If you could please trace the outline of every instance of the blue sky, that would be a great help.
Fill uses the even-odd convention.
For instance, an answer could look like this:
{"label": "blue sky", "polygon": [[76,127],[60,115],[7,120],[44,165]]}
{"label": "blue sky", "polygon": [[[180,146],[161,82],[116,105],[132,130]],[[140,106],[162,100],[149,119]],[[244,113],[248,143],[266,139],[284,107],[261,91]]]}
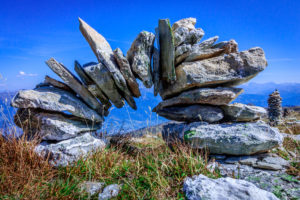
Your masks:
{"label": "blue sky", "polygon": [[268,1],[256,0],[204,1],[200,0],[194,1],[183,0],[179,1],[91,1],[87,0],[83,1],[58,1],[54,0],[50,1],[14,1],[0,0],[0,90],[13,90],[31,88],[42,81],[46,74],[56,77],[53,73],[45,64],[45,60],[53,57],[73,70],[73,63],[75,59],[83,63],[97,60],[79,30],[78,16],[82,18],[106,38],[111,45],[113,49],[119,47],[125,52],[129,49],[131,43],[140,31],[145,30],[153,32],[160,18],[168,18],[173,22],[186,17],[197,17],[196,27],[204,28],[206,38],[219,35],[221,40],[235,39],[239,44],[239,49],[244,50],[256,46],[262,47],[265,51],[269,65],[266,70],[253,79],[252,82],[300,82],[300,1]]}

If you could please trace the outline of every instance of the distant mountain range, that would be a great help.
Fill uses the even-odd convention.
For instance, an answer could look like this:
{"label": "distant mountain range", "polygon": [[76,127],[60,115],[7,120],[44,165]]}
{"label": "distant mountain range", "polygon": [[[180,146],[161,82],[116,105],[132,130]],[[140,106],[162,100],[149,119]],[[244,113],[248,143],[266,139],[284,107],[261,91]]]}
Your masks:
{"label": "distant mountain range", "polygon": [[[147,89],[143,87],[141,89],[142,96],[136,100],[138,110],[136,111],[132,109],[127,105],[123,109],[112,108],[110,114],[106,119],[103,127],[103,131],[112,132],[126,132],[130,130],[149,126],[161,123],[168,120],[158,116],[151,111],[161,100],[160,96],[154,97],[153,93],[153,89]],[[234,102],[257,105],[258,106],[267,107],[267,103],[268,95],[276,89],[278,89],[280,93],[283,100],[283,106],[300,106],[300,83],[284,83],[280,84],[272,83],[251,83],[240,86],[245,90]],[[8,116],[12,116],[15,110],[9,107],[9,103],[12,98],[17,92],[0,92],[0,112],[2,106],[2,111],[0,117],[0,128],[1,126],[1,120],[3,113]],[[3,125],[3,119],[2,122]]]}

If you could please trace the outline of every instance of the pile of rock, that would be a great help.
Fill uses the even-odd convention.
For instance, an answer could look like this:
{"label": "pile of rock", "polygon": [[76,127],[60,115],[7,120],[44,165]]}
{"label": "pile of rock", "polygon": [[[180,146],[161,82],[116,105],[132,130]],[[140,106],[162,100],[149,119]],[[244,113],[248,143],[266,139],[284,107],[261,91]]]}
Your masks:
{"label": "pile of rock", "polygon": [[139,34],[125,57],[119,48],[113,51],[108,43],[103,36],[98,33],[91,27],[81,19],[79,18],[80,26],[80,30],[92,49],[99,63],[90,62],[81,66],[76,60],[74,69],[79,77],[78,78],[73,74],[62,64],[52,58],[45,62],[64,82],[58,81],[46,75],[44,82],[37,85],[35,89],[21,91],[12,99],[11,106],[19,108],[14,118],[17,125],[22,128],[24,132],[29,138],[36,137],[40,138],[42,142],[35,150],[44,156],[49,157],[51,162],[55,165],[65,165],[75,160],[93,150],[105,147],[107,142],[103,139],[96,136],[96,131],[100,129],[105,117],[109,114],[109,108],[113,105],[119,108],[123,107],[126,101],[133,109],[137,109],[135,101],[133,97],[137,97],[141,96],[136,78],[141,79],[146,87],[150,87],[153,85],[152,78],[151,61],[155,38],[154,34],[144,31]]}
{"label": "pile of rock", "polygon": [[[199,42],[204,35],[204,31],[200,28],[195,28],[196,18],[187,18],[174,23],[171,29],[168,20],[160,20],[159,27],[159,35],[161,70],[159,82],[159,92],[163,100],[160,104],[153,109],[157,114],[172,120],[189,122],[202,121],[212,123],[222,121],[241,121],[245,122],[259,119],[261,115],[266,114],[265,109],[259,107],[240,104],[235,104],[227,105],[243,92],[243,89],[231,87],[248,81],[260,72],[264,70],[267,64],[263,50],[257,47],[246,51],[238,52],[238,44],[233,40],[225,41],[215,44],[219,36],[212,37],[200,43]],[[169,55],[164,55],[166,50]]]}
{"label": "pile of rock", "polygon": [[238,45],[234,40],[226,41],[215,44],[219,36],[210,38],[199,43],[205,32],[200,28],[195,28],[196,19],[192,18],[187,18],[174,23],[172,29],[168,20],[160,20],[158,30],[159,30],[160,64],[158,79],[153,79],[159,83],[157,89],[163,100],[152,110],[159,115],[171,120],[185,122],[180,124],[177,123],[164,126],[163,131],[163,135],[168,143],[173,143],[174,139],[188,142],[194,148],[200,149],[207,148],[210,152],[215,154],[236,155],[250,155],[267,151],[279,145],[282,141],[282,137],[279,132],[263,122],[257,122],[261,117],[266,115],[267,111],[261,107],[246,105],[238,103],[230,104],[235,98],[243,92],[243,89],[233,87],[248,81],[260,72],[264,70],[267,65],[264,52],[261,48],[257,47],[244,51],[238,53]]}
{"label": "pile of rock", "polygon": [[[194,124],[185,124],[185,128],[195,129],[197,134],[186,134],[182,138],[187,138],[192,142],[194,137],[198,144],[192,144],[193,147],[201,148],[207,146],[223,145],[223,148],[210,148],[213,153],[243,154],[252,154],[275,147],[279,142],[277,132],[264,124],[255,123],[261,116],[267,114],[264,108],[236,103],[230,104],[244,90],[233,87],[249,80],[265,69],[267,64],[263,50],[257,47],[239,53],[237,43],[233,40],[216,43],[218,36],[213,37],[199,43],[205,32],[200,28],[195,28],[196,18],[190,18],[184,19],[174,23],[172,28],[168,19],[159,20],[156,35],[146,31],[139,33],[125,56],[118,47],[114,52],[103,36],[79,18],[80,30],[89,44],[99,63],[92,62],[82,65],[76,60],[74,69],[79,77],[74,76],[63,64],[52,58],[45,63],[64,81],[60,82],[46,75],[45,81],[32,90],[21,91],[13,98],[11,105],[20,109],[15,116],[15,123],[22,128],[29,137],[38,136],[43,141],[36,150],[44,155],[52,154],[53,162],[60,163],[59,158],[65,158],[61,163],[65,164],[78,158],[80,152],[86,153],[100,146],[104,148],[106,141],[95,136],[95,132],[100,129],[105,116],[109,115],[109,108],[113,105],[118,108],[123,107],[126,101],[133,109],[137,109],[134,98],[141,96],[138,83],[136,78],[140,79],[146,88],[154,87],[154,95],[160,94],[163,101],[152,110],[166,118],[177,121],[192,122],[198,122]],[[204,122],[212,123],[223,122],[244,122],[230,125],[223,124],[197,125]],[[182,124],[176,123],[171,134],[175,136],[181,128]],[[169,134],[170,125],[167,125],[163,132]],[[230,136],[233,141],[224,143]],[[157,48],[153,45],[157,41]],[[249,132],[247,136],[241,135]],[[194,132],[188,129],[189,133]]]}

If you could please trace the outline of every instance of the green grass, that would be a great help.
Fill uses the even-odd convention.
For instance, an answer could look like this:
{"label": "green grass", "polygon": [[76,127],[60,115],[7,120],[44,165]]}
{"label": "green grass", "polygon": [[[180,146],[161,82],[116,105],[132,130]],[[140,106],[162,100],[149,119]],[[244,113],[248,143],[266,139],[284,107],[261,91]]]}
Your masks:
{"label": "green grass", "polygon": [[[119,194],[115,199],[184,199],[184,195],[182,190],[183,182],[186,177],[201,174],[214,178],[221,176],[218,173],[209,171],[206,167],[207,163],[205,154],[194,152],[186,146],[179,146],[172,151],[165,144],[161,138],[146,138],[138,142],[134,142],[128,141],[121,144],[123,145],[113,145],[102,151],[95,152],[88,157],[80,159],[72,166],[62,167],[58,169],[52,169],[49,173],[49,168],[39,170],[40,176],[31,176],[31,179],[19,184],[17,179],[11,188],[1,188],[5,182],[1,182],[8,179],[12,172],[4,173],[4,178],[0,180],[0,199],[89,199],[89,195],[80,191],[79,185],[84,181],[96,181],[103,182],[107,185],[115,183],[122,184],[122,188]],[[97,199],[97,194],[90,199]],[[6,164],[0,161],[0,165]],[[51,173],[51,177],[46,176]],[[32,196],[33,192],[36,195]],[[43,163],[40,165],[47,165]]]}

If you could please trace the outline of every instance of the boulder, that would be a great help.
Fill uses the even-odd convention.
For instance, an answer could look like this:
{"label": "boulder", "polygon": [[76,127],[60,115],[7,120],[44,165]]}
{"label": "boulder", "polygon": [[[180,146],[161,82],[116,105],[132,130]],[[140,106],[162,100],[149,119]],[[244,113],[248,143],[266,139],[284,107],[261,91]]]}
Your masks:
{"label": "boulder", "polygon": [[121,95],[118,90],[113,78],[112,78],[111,74],[108,70],[102,63],[99,63],[95,65],[89,65],[84,67],[84,70],[88,76],[92,79],[103,92],[111,101],[117,108],[120,108],[124,106],[124,102]]}
{"label": "boulder", "polygon": [[77,97],[73,94],[63,90],[57,88],[49,87],[42,87],[32,90],[22,90],[18,92],[11,102],[11,106],[19,108],[32,108],[41,109],[49,111],[60,112],[66,112],[78,117],[81,118],[96,122],[102,122],[104,118],[96,112],[90,108]]}
{"label": "boulder", "polygon": [[181,27],[184,27],[188,29],[188,30],[192,30],[195,29],[196,19],[197,18],[186,18],[182,19],[178,21],[177,21],[172,25],[172,29],[174,32],[177,28]]}
{"label": "boulder", "polygon": [[133,74],[129,63],[125,56],[124,57],[123,53],[120,48],[118,48],[114,50],[114,55],[117,62],[120,68],[120,71],[124,77],[126,81],[128,86],[134,97],[138,97],[141,96],[138,83],[137,82]]}
{"label": "boulder", "polygon": [[168,83],[172,83],[177,80],[176,79],[175,68],[175,50],[173,34],[171,28],[170,24],[169,19],[163,19],[159,20],[159,27],[158,25],[159,33],[160,55],[161,75],[161,79],[167,82]]}
{"label": "boulder", "polygon": [[166,125],[163,130],[164,139],[171,142],[175,139],[178,140],[185,140],[192,148],[199,149],[207,148],[211,154],[242,155],[250,155],[258,153],[265,152],[278,146],[282,143],[283,138],[278,129],[272,127],[261,121],[258,122],[253,123],[213,124],[208,124],[196,122],[189,124],[184,124]]}
{"label": "boulder", "polygon": [[96,111],[101,114],[103,113],[103,105],[97,101],[97,100],[82,84],[67,68],[60,63],[57,62],[54,58],[50,58],[46,63],[49,67],[52,70],[75,92],[79,95],[86,104]]}
{"label": "boulder", "polygon": [[65,165],[71,164],[76,161],[82,157],[86,157],[87,156],[94,151],[105,148],[107,144],[105,140],[99,138],[90,133],[86,133],[82,135],[74,138],[73,138],[55,143],[44,141],[37,146],[35,150],[39,155],[49,160],[50,163],[56,167],[63,166],[67,166]]}
{"label": "boulder", "polygon": [[67,91],[71,93],[75,93],[74,92],[69,86],[64,83],[54,79],[46,75],[45,78],[44,83],[57,88]]}
{"label": "boulder", "polygon": [[232,53],[228,55],[225,55],[212,58],[194,62],[185,62],[180,65],[176,68],[176,75],[177,79],[174,84],[163,84],[160,90],[160,94],[163,99],[166,99],[176,95],[186,90],[197,87],[220,86],[218,85],[227,86],[235,86],[246,82],[257,75],[260,72],[264,70],[267,65],[264,53],[262,49],[258,47],[237,53]]}
{"label": "boulder", "polygon": [[243,92],[243,89],[237,88],[233,88],[219,87],[217,88],[200,88],[191,90],[184,92],[177,96],[163,101],[158,104],[153,110],[155,112],[160,109],[167,107],[179,105],[201,104],[218,105],[226,105],[228,104],[235,99]]}
{"label": "boulder", "polygon": [[222,200],[266,200],[279,200],[273,193],[263,190],[255,186],[254,184],[244,180],[234,179],[229,177],[216,179],[212,179],[200,174],[201,175],[186,178],[184,182],[183,189],[188,200]]}
{"label": "boulder", "polygon": [[156,113],[161,116],[171,120],[180,121],[192,122],[197,121],[203,121],[211,123],[214,122],[220,121],[223,117],[223,113],[221,109],[217,107],[202,105],[193,105],[189,106],[178,106],[168,107],[160,109],[156,109]]}
{"label": "boulder", "polygon": [[86,39],[97,58],[99,63],[103,63],[104,65],[108,70],[111,74],[112,77],[115,82],[116,86],[122,91],[128,95],[132,95],[128,88],[125,79],[121,73],[117,64],[115,60],[114,55],[112,49],[109,44],[101,34],[100,34],[80,18],[79,19],[80,27],[79,27],[82,34],[85,38]]}
{"label": "boulder", "polygon": [[154,45],[155,35],[152,33],[146,31],[142,31],[135,39],[127,53],[127,58],[131,66],[131,68],[133,72],[143,83],[146,88],[151,88],[153,84],[152,79],[151,65],[151,61]]}
{"label": "boulder", "polygon": [[241,122],[245,122],[257,120],[261,118],[262,116],[266,116],[267,115],[267,111],[265,108],[257,106],[252,106],[239,103],[235,103],[233,104],[222,106],[223,112],[224,110],[224,114],[227,118],[229,120]]}
{"label": "boulder", "polygon": [[42,140],[60,141],[76,137],[86,132],[91,132],[96,131],[101,128],[101,123],[93,123],[74,117],[65,115],[58,113],[48,113],[44,111],[33,109],[19,109],[14,117],[14,121],[16,125],[23,129],[23,132],[27,137],[32,138],[37,137]]}

